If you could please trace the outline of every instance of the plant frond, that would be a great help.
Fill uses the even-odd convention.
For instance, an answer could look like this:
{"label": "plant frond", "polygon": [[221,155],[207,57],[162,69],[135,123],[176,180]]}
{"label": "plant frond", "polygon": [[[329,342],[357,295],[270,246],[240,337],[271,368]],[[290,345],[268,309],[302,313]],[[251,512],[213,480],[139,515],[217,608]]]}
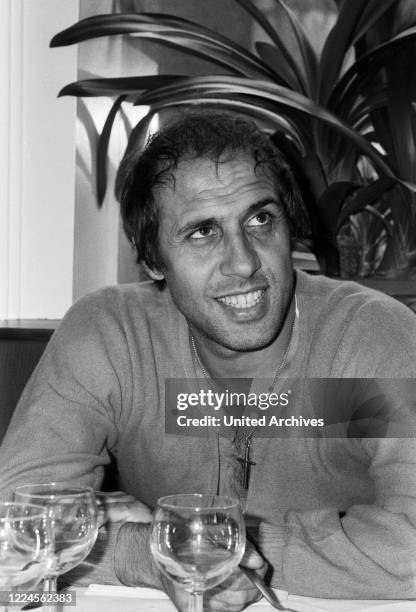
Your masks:
{"label": "plant frond", "polygon": [[80,80],[67,85],[59,92],[58,96],[63,96],[68,95],[80,97],[110,96],[119,95],[138,94],[139,92],[173,83],[185,76],[177,75],[160,75],[137,77],[105,78],[101,78]]}
{"label": "plant frond", "polygon": [[108,115],[99,138],[98,144],[96,164],[97,188],[97,194],[98,206],[101,207],[105,197],[107,185],[107,157],[109,144],[111,133],[115,118],[121,105],[125,98],[125,96],[119,96],[115,101]]}
{"label": "plant frond", "polygon": [[142,14],[114,14],[100,15],[87,18],[73,25],[54,36],[50,43],[50,47],[63,46],[78,43],[98,37],[123,34],[129,34],[139,38],[149,39],[160,44],[172,46],[184,52],[197,55],[208,61],[224,66],[233,71],[246,76],[254,76],[272,79],[274,74],[262,60],[231,40],[219,35],[215,32],[188,20],[161,14]]}
{"label": "plant frond", "polygon": [[276,0],[277,23],[279,24],[279,30],[275,29],[270,22],[257,7],[252,0],[234,0],[249,13],[268,35],[283,57],[288,67],[292,70],[301,86],[302,92],[314,95],[314,89],[316,81],[317,67],[317,59],[314,51],[299,22],[287,6],[280,0]]}
{"label": "plant frond", "polygon": [[268,103],[273,102],[280,108],[275,112],[281,114],[284,108],[300,111],[305,114],[326,123],[352,142],[359,150],[370,158],[382,174],[393,176],[392,171],[386,163],[380,153],[359,134],[324,108],[302,95],[280,86],[264,81],[258,81],[251,79],[243,79],[236,77],[192,77],[185,79],[179,84],[163,87],[144,94],[137,99],[136,104],[152,105],[169,101],[179,102],[187,99],[190,104],[195,98],[224,97],[231,98],[236,97],[244,99],[254,97],[258,103],[265,99]]}

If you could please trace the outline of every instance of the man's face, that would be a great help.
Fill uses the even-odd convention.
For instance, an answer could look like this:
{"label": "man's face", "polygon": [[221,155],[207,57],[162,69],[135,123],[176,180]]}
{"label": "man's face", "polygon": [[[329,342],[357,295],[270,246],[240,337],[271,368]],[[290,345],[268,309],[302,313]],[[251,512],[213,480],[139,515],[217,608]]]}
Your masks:
{"label": "man's face", "polygon": [[161,270],[176,306],[186,318],[193,329],[217,344],[235,351],[259,350],[274,340],[283,325],[292,296],[293,276],[288,225],[271,176],[261,170],[254,172],[254,161],[243,153],[238,158],[218,164],[206,159],[181,162],[174,173],[175,183],[158,188],[155,195],[159,209],[160,227],[158,248],[163,266]]}

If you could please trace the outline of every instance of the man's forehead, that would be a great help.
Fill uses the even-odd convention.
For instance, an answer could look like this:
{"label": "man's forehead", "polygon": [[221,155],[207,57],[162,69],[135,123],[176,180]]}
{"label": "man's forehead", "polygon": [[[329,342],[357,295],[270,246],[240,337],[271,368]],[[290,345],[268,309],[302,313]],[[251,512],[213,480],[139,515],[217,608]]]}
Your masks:
{"label": "man's forehead", "polygon": [[257,164],[250,154],[242,152],[231,157],[227,156],[217,161],[207,158],[202,158],[181,160],[174,169],[169,170],[165,180],[153,191],[157,199],[165,200],[173,196],[187,199],[197,196],[209,198],[217,192],[221,193],[233,190],[233,186],[244,188],[245,184],[249,188],[258,185],[266,186],[275,190],[274,177],[268,164]]}

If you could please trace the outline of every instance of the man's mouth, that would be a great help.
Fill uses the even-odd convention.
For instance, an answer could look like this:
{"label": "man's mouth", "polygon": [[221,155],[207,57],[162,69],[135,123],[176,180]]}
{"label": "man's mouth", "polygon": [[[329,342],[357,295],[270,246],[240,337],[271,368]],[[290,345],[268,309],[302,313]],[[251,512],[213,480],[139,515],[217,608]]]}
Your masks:
{"label": "man's mouth", "polygon": [[216,299],[227,306],[239,309],[246,309],[251,308],[260,302],[265,292],[265,289],[261,289],[246,293],[231,295],[222,297]]}

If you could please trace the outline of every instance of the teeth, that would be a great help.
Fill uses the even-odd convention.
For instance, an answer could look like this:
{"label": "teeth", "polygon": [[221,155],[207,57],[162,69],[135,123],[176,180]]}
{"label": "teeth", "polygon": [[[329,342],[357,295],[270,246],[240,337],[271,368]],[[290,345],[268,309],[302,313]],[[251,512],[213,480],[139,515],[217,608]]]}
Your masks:
{"label": "teeth", "polygon": [[226,296],[222,298],[218,298],[220,302],[232,307],[237,308],[244,309],[252,307],[258,303],[261,299],[263,294],[263,290],[258,290],[252,292],[230,296]]}

